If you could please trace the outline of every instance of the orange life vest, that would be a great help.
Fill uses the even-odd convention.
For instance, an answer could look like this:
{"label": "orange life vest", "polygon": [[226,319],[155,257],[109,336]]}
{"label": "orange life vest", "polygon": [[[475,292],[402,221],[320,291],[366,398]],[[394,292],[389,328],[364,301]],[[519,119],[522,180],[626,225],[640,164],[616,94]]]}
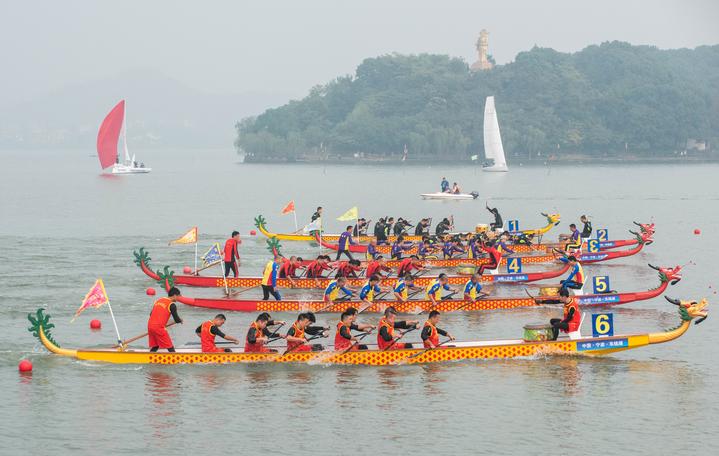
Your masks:
{"label": "orange life vest", "polygon": [[423,327],[430,327],[430,335],[427,340],[424,340],[423,343],[425,348],[431,348],[439,345],[439,335],[437,330],[435,326],[430,323],[430,321],[426,321]]}
{"label": "orange life vest", "polygon": [[168,297],[163,297],[158,299],[154,302],[153,307],[148,322],[148,326],[152,326],[165,327],[171,315],[170,307],[173,303]]}
{"label": "orange life vest", "polygon": [[342,327],[346,327],[348,331],[351,331],[350,325],[344,323],[344,322],[340,321],[337,325],[337,329],[334,342],[334,347],[335,351],[340,351],[344,350],[348,348],[352,345],[352,341],[346,338],[341,335],[341,331]]}
{"label": "orange life vest", "polygon": [[216,352],[221,351],[215,344],[215,335],[211,333],[211,329],[214,325],[214,321],[208,320],[201,325],[201,330],[200,335],[202,352]]}
{"label": "orange life vest", "polygon": [[[292,325],[292,329],[294,329],[294,333],[293,336],[299,338],[304,338],[304,330],[299,328],[298,322],[297,321]],[[304,344],[304,342],[288,342],[287,345],[287,350],[293,350],[294,348]]]}
{"label": "orange life vest", "polygon": [[251,344],[246,336],[244,352],[262,352],[267,351],[263,344],[257,342],[257,338],[258,339],[264,336],[263,331],[257,324],[257,321],[251,323],[250,328],[255,330],[255,338],[256,342]]}
{"label": "orange life vest", "polygon": [[382,317],[379,322],[378,328],[377,341],[378,347],[380,350],[384,350],[391,345],[393,345],[393,340],[387,341],[384,340],[381,335],[381,329],[385,326],[390,337],[394,338],[394,328],[393,324],[387,321],[385,317]]}
{"label": "orange life vest", "polygon": [[572,298],[570,302],[564,305],[564,319],[566,319],[569,313],[570,309],[574,308],[574,314],[572,318],[568,323],[568,332],[578,331],[581,321],[581,316],[576,299]]}

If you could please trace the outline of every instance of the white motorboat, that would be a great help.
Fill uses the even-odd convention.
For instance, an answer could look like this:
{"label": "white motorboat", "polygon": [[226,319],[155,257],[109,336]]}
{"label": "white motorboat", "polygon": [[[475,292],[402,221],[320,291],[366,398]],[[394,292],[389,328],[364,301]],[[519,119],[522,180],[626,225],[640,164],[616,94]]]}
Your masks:
{"label": "white motorboat", "polygon": [[483,132],[484,142],[484,149],[487,162],[483,167],[483,171],[490,172],[506,172],[508,171],[499,128],[497,115],[493,95],[486,98],[484,114]]}
{"label": "white motorboat", "polygon": [[475,199],[480,195],[476,192],[464,193],[434,192],[436,193],[430,193],[420,194],[421,198],[427,200],[431,199],[438,200],[471,200]]}
{"label": "white motorboat", "polygon": [[[97,153],[103,171],[111,166],[111,174],[142,174],[149,173],[152,169],[136,161],[135,155],[130,156],[127,145],[126,134],[125,101],[121,100],[108,114],[103,121],[98,132],[97,143]],[[117,148],[121,134],[122,136],[124,155],[124,159],[121,163]]]}

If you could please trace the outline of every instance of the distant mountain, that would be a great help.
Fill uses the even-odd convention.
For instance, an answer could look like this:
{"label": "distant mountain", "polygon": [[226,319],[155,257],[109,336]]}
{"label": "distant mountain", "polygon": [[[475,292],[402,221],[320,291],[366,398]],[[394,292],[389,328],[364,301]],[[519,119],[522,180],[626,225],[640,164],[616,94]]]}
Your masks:
{"label": "distant mountain", "polygon": [[518,54],[514,61],[487,71],[471,72],[465,61],[445,55],[388,55],[366,59],[358,66],[354,75],[340,77],[324,85],[315,87],[306,97],[238,123],[237,149],[246,154],[246,159],[260,161],[319,159],[359,156],[384,158],[401,156],[406,144],[410,157],[466,159],[483,151],[482,121],[485,98],[494,94],[505,149],[510,160],[580,155],[600,157],[613,156],[673,155],[686,149],[707,150],[719,141],[719,46],[702,46],[695,49],[662,50],[652,46],[635,46],[620,41],[590,46],[576,53],[563,53],[547,48],[535,48]]}
{"label": "distant mountain", "polygon": [[0,148],[49,147],[85,147],[94,151],[97,130],[103,118],[119,100],[125,99],[128,125],[128,141],[132,146],[183,147],[203,146],[208,147],[231,147],[233,140],[232,129],[236,121],[287,101],[289,96],[281,93],[211,94],[190,88],[171,78],[153,71],[134,71],[113,77],[71,85],[33,100],[3,109],[0,113]]}

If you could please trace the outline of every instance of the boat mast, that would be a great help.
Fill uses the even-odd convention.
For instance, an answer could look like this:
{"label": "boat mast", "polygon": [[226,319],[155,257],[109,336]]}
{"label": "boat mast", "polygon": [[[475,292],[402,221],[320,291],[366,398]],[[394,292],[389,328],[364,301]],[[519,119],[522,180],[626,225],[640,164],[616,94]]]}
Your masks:
{"label": "boat mast", "polygon": [[126,111],[127,110],[123,111],[123,126],[122,131],[123,141],[123,145],[125,156],[125,164],[129,164],[132,165],[127,145],[126,134]]}

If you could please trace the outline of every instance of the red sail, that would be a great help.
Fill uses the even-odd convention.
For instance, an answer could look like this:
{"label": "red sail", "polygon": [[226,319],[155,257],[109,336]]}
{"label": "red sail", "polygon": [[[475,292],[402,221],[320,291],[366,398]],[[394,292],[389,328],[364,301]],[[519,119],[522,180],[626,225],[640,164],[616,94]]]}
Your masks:
{"label": "red sail", "polygon": [[122,128],[124,117],[124,111],[125,101],[121,100],[110,112],[105,118],[99,129],[97,140],[97,151],[102,170],[112,165],[116,162],[117,154],[117,146],[120,133]]}

